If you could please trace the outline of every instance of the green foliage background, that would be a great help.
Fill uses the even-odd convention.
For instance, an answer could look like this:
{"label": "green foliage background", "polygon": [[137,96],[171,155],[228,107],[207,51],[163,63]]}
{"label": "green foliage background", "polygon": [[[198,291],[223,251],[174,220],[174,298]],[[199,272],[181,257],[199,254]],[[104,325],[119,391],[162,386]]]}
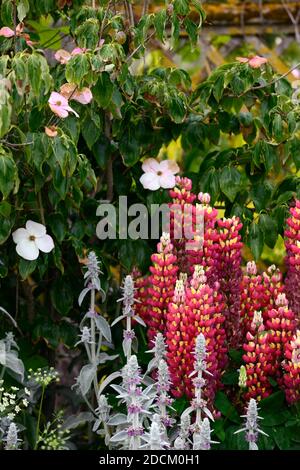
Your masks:
{"label": "green foliage background", "polygon": [[[115,13],[109,2],[101,2],[101,7],[94,9],[90,3],[79,0],[58,3],[54,0],[15,0],[16,12],[12,1],[1,0],[1,25],[14,29],[16,20],[25,22],[25,29],[35,43],[31,48],[22,37],[0,38],[0,245],[1,305],[15,315],[21,330],[21,355],[26,365],[33,367],[55,363],[57,346],[62,343],[69,349],[76,343],[77,329],[82,313],[76,303],[82,284],[81,261],[92,247],[102,261],[102,284],[107,292],[107,299],[100,309],[110,318],[114,318],[118,287],[123,275],[137,265],[145,273],[156,241],[132,240],[98,241],[95,234],[97,222],[96,209],[100,201],[108,198],[118,205],[118,195],[127,195],[129,202],[159,203],[168,199],[165,191],[150,193],[139,184],[143,157],[155,157],[171,143],[180,141],[182,172],[193,180],[194,190],[209,192],[213,201],[227,216],[238,215],[243,223],[243,236],[246,243],[245,257],[259,260],[264,250],[264,259],[271,259],[274,248],[279,246],[290,201],[295,196],[300,197],[300,180],[299,105],[292,101],[293,90],[288,80],[276,76],[270,65],[257,69],[233,61],[217,68],[206,80],[194,88],[188,71],[166,66],[150,67],[142,57],[155,52],[155,40],[174,51],[182,48],[182,33],[188,36],[184,40],[194,51],[205,15],[199,1],[175,0],[154,13],[136,15],[134,25],[122,14]],[[11,236],[12,231],[23,226],[28,219],[44,223],[55,242],[55,249],[48,255],[42,254],[37,261],[29,262],[18,257]],[[48,103],[50,93],[67,81],[91,89],[94,98],[91,105],[71,104],[80,116],[60,120],[51,113]],[[239,418],[221,393],[218,398],[218,407],[225,417],[215,432],[225,447],[242,448],[234,434]],[[272,440],[265,440],[264,448],[286,448],[287,431],[299,427],[299,423],[281,403],[280,421],[278,431],[269,429]],[[75,45],[88,49],[84,54],[73,56],[65,66],[54,60],[54,52],[61,47],[72,49]],[[278,391],[264,406],[270,417],[282,398]],[[58,136],[50,139],[44,132],[45,125],[58,125]],[[121,335],[117,332],[114,339],[119,344]],[[288,446],[296,445],[292,436]],[[7,325],[2,322],[1,329],[7,331]],[[99,48],[99,39],[105,40]]]}

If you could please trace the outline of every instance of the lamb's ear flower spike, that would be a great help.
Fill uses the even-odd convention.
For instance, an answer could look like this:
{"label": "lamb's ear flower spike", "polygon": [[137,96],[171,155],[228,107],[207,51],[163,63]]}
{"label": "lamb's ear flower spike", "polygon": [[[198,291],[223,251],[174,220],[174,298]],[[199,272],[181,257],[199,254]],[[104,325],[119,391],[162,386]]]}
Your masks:
{"label": "lamb's ear flower spike", "polygon": [[140,449],[157,450],[163,450],[169,448],[169,444],[165,439],[165,434],[161,427],[160,419],[159,415],[154,414],[151,424],[149,432],[144,434],[141,439],[147,443],[141,446]]}
{"label": "lamb's ear flower spike", "polygon": [[242,432],[245,432],[245,438],[249,445],[249,450],[258,450],[257,442],[260,434],[268,437],[268,434],[261,430],[259,426],[259,420],[263,419],[258,414],[258,410],[257,403],[255,399],[251,398],[248,404],[247,409],[246,415],[242,415],[243,418],[246,418],[246,422],[244,427],[236,431],[235,434]]}
{"label": "lamb's ear flower spike", "polygon": [[179,427],[179,434],[177,438],[175,439],[174,444],[174,449],[179,450],[187,450],[190,448],[189,444],[190,442],[189,437],[191,430],[191,420],[190,415],[181,415],[181,419]]}
{"label": "lamb's ear flower spike", "polygon": [[154,355],[153,359],[148,363],[147,373],[151,372],[154,369],[158,369],[159,364],[161,360],[166,358],[166,346],[164,337],[162,333],[158,332],[156,336],[152,341],[153,345],[152,349],[148,351],[145,352],[149,353],[153,353]]}
{"label": "lamb's ear flower spike", "polygon": [[150,391],[152,387],[143,390],[141,386],[142,378],[136,355],[132,355],[127,361],[126,365],[122,368],[122,385],[110,385],[118,392],[118,396],[126,405],[127,411],[127,415],[117,415],[112,417],[107,425],[115,425],[119,422],[125,427],[112,436],[110,443],[114,445],[122,445],[122,449],[137,450],[141,448],[141,439],[144,434],[144,428],[143,424],[145,417],[151,416],[149,409],[153,401]]}
{"label": "lamb's ear flower spike", "polygon": [[5,440],[5,450],[17,450],[20,442],[21,441],[18,437],[18,429],[15,423],[11,422],[8,429],[7,434],[4,440]]}
{"label": "lamb's ear flower spike", "polygon": [[193,450],[210,450],[211,446],[212,443],[216,444],[219,442],[211,440],[211,434],[212,432],[210,428],[210,423],[208,417],[204,418],[200,428],[199,432],[194,433],[193,438]]}
{"label": "lamb's ear flower spike", "polygon": [[134,331],[132,327],[132,320],[134,320],[143,326],[147,326],[144,322],[135,312],[134,304],[138,301],[135,298],[135,290],[134,281],[131,275],[127,275],[121,287],[122,293],[122,297],[117,301],[123,303],[122,315],[118,317],[113,321],[112,326],[113,326],[121,320],[126,319],[126,328],[123,333],[123,341],[122,345],[123,347],[124,355],[129,359],[131,355],[132,346],[136,346],[137,339]]}

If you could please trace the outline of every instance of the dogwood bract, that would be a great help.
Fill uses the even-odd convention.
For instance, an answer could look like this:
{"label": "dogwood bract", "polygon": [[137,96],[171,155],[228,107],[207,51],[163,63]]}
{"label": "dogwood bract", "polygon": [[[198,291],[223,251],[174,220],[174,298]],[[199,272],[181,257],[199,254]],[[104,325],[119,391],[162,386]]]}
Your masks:
{"label": "dogwood bract", "polygon": [[63,49],[60,49],[56,52],[54,56],[56,60],[62,64],[66,64],[71,58],[73,56],[83,54],[87,50],[77,47],[70,52],[67,51]]}
{"label": "dogwood bract", "polygon": [[72,83],[64,83],[60,88],[60,94],[63,96],[68,100],[74,100],[82,104],[88,104],[92,101],[93,97],[92,93],[89,88],[85,87],[81,89],[77,89],[77,85]]}
{"label": "dogwood bract", "polygon": [[141,177],[140,181],[144,188],[154,191],[160,188],[173,188],[175,185],[175,174],[179,172],[179,167],[175,161],[171,160],[164,160],[159,162],[153,158],[150,158],[145,160],[142,166],[144,173]]}
{"label": "dogwood bract", "polygon": [[16,250],[19,255],[23,258],[30,261],[37,259],[39,255],[39,250],[45,253],[51,252],[54,247],[54,243],[52,237],[46,233],[46,227],[39,223],[29,220],[26,223],[26,228],[20,228],[13,232],[12,237],[17,246],[16,245]]}
{"label": "dogwood bract", "polygon": [[267,63],[268,61],[266,58],[262,57],[256,55],[256,56],[250,58],[242,57],[236,57],[236,60],[241,63],[248,63],[249,66],[253,68],[259,68],[263,65]]}
{"label": "dogwood bract", "polygon": [[64,118],[68,117],[69,113],[70,112],[74,113],[76,117],[79,117],[78,113],[72,108],[69,106],[68,101],[65,97],[60,94],[56,92],[52,92],[48,101],[50,108],[54,114],[58,115],[59,117]]}

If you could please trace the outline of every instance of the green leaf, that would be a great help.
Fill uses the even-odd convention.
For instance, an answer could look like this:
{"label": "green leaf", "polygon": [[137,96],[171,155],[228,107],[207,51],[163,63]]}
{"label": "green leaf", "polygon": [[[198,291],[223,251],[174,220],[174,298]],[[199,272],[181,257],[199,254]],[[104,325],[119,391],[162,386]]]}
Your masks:
{"label": "green leaf", "polygon": [[281,117],[279,114],[275,114],[273,121],[273,134],[276,140],[279,142],[283,139],[283,122]]}
{"label": "green leaf", "polygon": [[140,157],[140,147],[138,142],[135,136],[134,129],[129,128],[122,136],[119,145],[119,149],[123,160],[125,165],[130,167],[137,163]]}
{"label": "green leaf", "polygon": [[260,214],[259,222],[264,234],[264,240],[267,245],[271,248],[274,248],[275,245],[277,240],[278,234],[278,229],[277,222],[271,217],[267,214]]}
{"label": "green leaf", "polygon": [[100,75],[96,84],[93,88],[93,95],[95,99],[99,106],[105,109],[109,106],[112,98],[113,92],[113,83],[111,82],[109,74],[106,72],[102,72]]}
{"label": "green leaf", "polygon": [[188,17],[187,16],[184,20],[184,25],[192,44],[196,44],[198,39],[198,26]]}
{"label": "green leaf", "polygon": [[186,114],[186,109],[185,104],[183,99],[180,95],[176,95],[175,94],[171,95],[168,95],[166,100],[167,102],[167,108],[171,118],[175,123],[179,123],[183,122],[184,119]]}
{"label": "green leaf", "polygon": [[250,226],[249,235],[249,245],[255,260],[258,260],[261,255],[263,249],[264,243],[264,236],[263,232],[261,228],[258,224],[253,221]]}
{"label": "green leaf", "polygon": [[219,181],[221,190],[230,201],[233,202],[236,196],[241,188],[241,174],[236,168],[232,167],[224,167],[221,171],[221,173]]}
{"label": "green leaf", "polygon": [[267,182],[264,182],[260,181],[255,184],[252,187],[249,194],[250,198],[254,201],[255,207],[258,212],[264,210],[267,206],[270,200],[272,193],[272,189],[271,185]]}
{"label": "green leaf", "polygon": [[173,4],[174,6],[174,12],[180,15],[186,16],[189,12],[189,1],[187,0],[174,0]]}
{"label": "green leaf", "polygon": [[216,80],[214,84],[213,90],[213,94],[217,102],[219,102],[223,94],[224,88],[224,75],[220,75]]}
{"label": "green leaf", "polygon": [[219,390],[216,394],[215,401],[215,407],[227,418],[231,421],[235,423],[240,423],[240,417],[237,411],[232,404],[225,393]]}
{"label": "green leaf", "polygon": [[52,287],[51,292],[51,299],[53,303],[55,309],[63,316],[68,314],[71,309],[73,305],[73,296],[72,294],[73,290],[71,285],[66,277],[61,277],[55,281]]}
{"label": "green leaf", "polygon": [[90,71],[90,65],[88,57],[86,54],[79,54],[72,57],[68,62],[66,66],[66,77],[67,81],[71,83],[75,83],[76,85],[80,85],[83,80]]}
{"label": "green leaf", "polygon": [[54,213],[47,217],[47,224],[49,224],[54,235],[60,244],[64,239],[66,234],[67,227],[66,222],[66,220],[62,214],[58,213]]}
{"label": "green leaf", "polygon": [[1,203],[0,201],[0,216],[3,216],[5,218],[9,218],[9,215],[10,217],[12,207],[11,204],[6,201],[2,201]]}
{"label": "green leaf", "polygon": [[[9,218],[5,216],[1,216],[0,219],[0,245],[4,243],[8,238],[10,236],[11,230],[14,224],[14,219]],[[1,263],[0,265],[1,267]]]}
{"label": "green leaf", "polygon": [[9,151],[5,152],[3,148],[0,148],[0,190],[3,195],[4,200],[13,189],[17,181],[17,167],[11,153]]}
{"label": "green leaf", "polygon": [[292,191],[285,191],[279,196],[276,202],[279,205],[287,202],[294,197],[294,192]]}
{"label": "green leaf", "polygon": [[111,154],[111,148],[109,139],[103,134],[102,133],[95,144],[94,144],[92,148],[92,152],[96,161],[100,168],[104,170],[106,168],[107,162]]}
{"label": "green leaf", "polygon": [[55,245],[54,249],[52,252],[53,257],[55,265],[60,271],[63,275],[64,273],[64,266],[62,260],[62,254],[60,249],[58,245]]}
{"label": "green leaf", "polygon": [[64,176],[59,166],[57,164],[56,166],[53,175],[53,185],[58,194],[59,194],[60,198],[64,200],[67,194],[70,182],[70,179]]}
{"label": "green leaf", "polygon": [[291,418],[291,414],[286,405],[285,404],[285,397],[283,391],[277,391],[270,396],[260,401],[259,407],[260,407],[259,415],[263,418],[262,424],[265,426],[276,426],[284,423]]}
{"label": "green leaf", "polygon": [[36,54],[31,54],[28,59],[27,63],[28,67],[28,76],[31,89],[31,90],[35,96],[39,96],[41,89],[41,84],[42,76],[41,72],[40,59],[38,55]]}
{"label": "green leaf", "polygon": [[29,11],[30,7],[29,2],[28,0],[18,0],[17,5],[17,10],[18,18],[19,22],[22,22],[26,16]]}
{"label": "green leaf", "polygon": [[20,275],[24,281],[30,274],[32,274],[33,273],[37,266],[37,260],[31,261],[26,260],[22,258],[20,258],[19,265],[19,271]]}
{"label": "green leaf", "polygon": [[99,41],[99,29],[100,25],[98,20],[94,18],[90,18],[85,21],[76,28],[75,33],[79,47],[90,49],[95,49]]}
{"label": "green leaf", "polygon": [[3,22],[4,25],[9,26],[13,26],[13,13],[14,15],[13,2],[10,0],[3,0],[1,3],[1,18]]}
{"label": "green leaf", "polygon": [[59,137],[58,136],[51,139],[52,148],[54,157],[55,157],[55,161],[59,164],[63,176],[66,176],[67,171],[69,164],[69,157],[70,155],[69,150],[68,143],[65,138]]}
{"label": "green leaf", "polygon": [[11,115],[12,111],[11,100],[10,95],[3,80],[0,80],[0,138],[1,138],[9,131],[11,123]]}
{"label": "green leaf", "polygon": [[165,31],[166,19],[167,17],[166,10],[160,10],[159,12],[154,15],[154,25],[158,39],[163,43],[164,41]]}
{"label": "green leaf", "polygon": [[[276,427],[269,429],[266,430],[267,434],[269,434],[269,436],[273,438],[276,444],[280,450],[289,450],[291,442],[291,430],[285,427],[281,426],[276,426]],[[263,420],[262,422],[264,424],[265,424]]]}

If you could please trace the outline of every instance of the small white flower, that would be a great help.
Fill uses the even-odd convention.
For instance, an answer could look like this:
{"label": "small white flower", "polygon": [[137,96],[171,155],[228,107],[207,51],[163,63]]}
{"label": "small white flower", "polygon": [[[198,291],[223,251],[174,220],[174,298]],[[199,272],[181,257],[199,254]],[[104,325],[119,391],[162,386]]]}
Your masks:
{"label": "small white flower", "polygon": [[153,191],[157,190],[160,188],[173,188],[175,185],[175,174],[179,172],[179,167],[175,161],[171,160],[164,160],[159,162],[153,158],[150,158],[145,160],[142,166],[144,173],[139,180],[145,189],[149,189]]}
{"label": "small white flower", "polygon": [[13,239],[16,244],[16,250],[19,255],[23,258],[30,261],[37,259],[39,255],[39,249],[43,252],[48,253],[54,248],[54,244],[53,240],[51,236],[46,234],[46,227],[43,225],[30,220],[26,221],[26,228],[20,228],[15,231],[12,235]]}

